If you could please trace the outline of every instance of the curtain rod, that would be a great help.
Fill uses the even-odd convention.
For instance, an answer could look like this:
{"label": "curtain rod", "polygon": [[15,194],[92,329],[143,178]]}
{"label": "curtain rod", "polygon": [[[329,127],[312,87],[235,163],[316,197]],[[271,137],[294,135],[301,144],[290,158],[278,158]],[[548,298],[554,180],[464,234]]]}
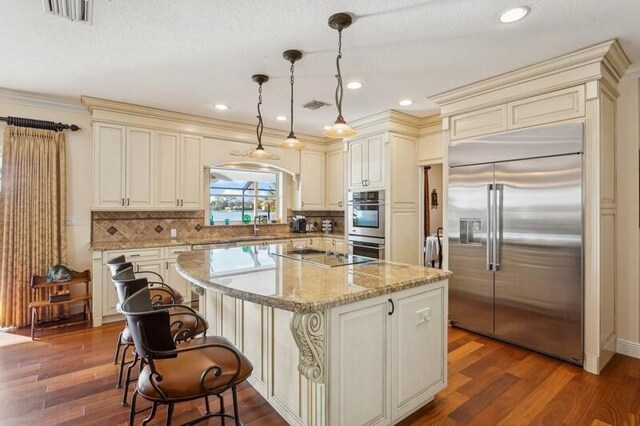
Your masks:
{"label": "curtain rod", "polygon": [[7,122],[8,125],[12,125],[21,127],[25,127],[49,130],[53,130],[59,132],[65,130],[76,131],[81,128],[74,124],[64,124],[60,122],[56,123],[52,121],[47,121],[24,118],[7,116],[8,117],[0,117],[0,121]]}

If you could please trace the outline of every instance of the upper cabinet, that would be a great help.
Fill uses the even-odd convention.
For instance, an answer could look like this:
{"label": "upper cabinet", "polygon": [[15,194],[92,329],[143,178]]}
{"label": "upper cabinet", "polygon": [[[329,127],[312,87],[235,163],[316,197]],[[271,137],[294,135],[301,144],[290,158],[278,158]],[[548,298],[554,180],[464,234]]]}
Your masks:
{"label": "upper cabinet", "polygon": [[349,169],[348,184],[350,189],[375,188],[382,188],[385,186],[384,171],[384,139],[383,135],[378,135],[349,142]]}
{"label": "upper cabinet", "polygon": [[202,204],[202,196],[203,190],[202,186],[203,172],[201,161],[202,138],[198,136],[188,135],[166,132],[158,132],[157,139],[157,166],[159,171],[157,178],[157,206],[165,208],[200,208]]}
{"label": "upper cabinet", "polygon": [[301,197],[301,208],[311,210],[324,208],[325,176],[325,154],[320,152],[306,151],[301,151],[300,181]]}
{"label": "upper cabinet", "polygon": [[99,123],[94,123],[94,188],[93,209],[129,209],[150,210],[157,209],[202,208],[202,192],[201,137],[141,128]]}
{"label": "upper cabinet", "polygon": [[153,144],[154,136],[152,130],[107,124],[96,124],[94,128],[94,206],[108,208],[149,208],[153,206]]}
{"label": "upper cabinet", "polygon": [[343,150],[336,151],[327,153],[326,158],[326,194],[325,199],[327,208],[341,210],[339,209],[344,209],[345,191],[345,175],[344,171],[345,167],[344,161],[345,157]]}

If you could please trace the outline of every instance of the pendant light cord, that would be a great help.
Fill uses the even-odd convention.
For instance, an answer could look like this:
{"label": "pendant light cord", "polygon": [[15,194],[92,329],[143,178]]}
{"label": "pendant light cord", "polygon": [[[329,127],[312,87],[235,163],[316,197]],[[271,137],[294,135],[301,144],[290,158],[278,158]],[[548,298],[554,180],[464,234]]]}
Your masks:
{"label": "pendant light cord", "polygon": [[257,108],[258,114],[257,119],[258,117],[258,124],[256,128],[256,133],[258,142],[258,146],[257,149],[261,150],[265,149],[262,146],[261,140],[263,132],[263,121],[260,108],[262,103],[262,84],[259,84],[259,94]]}
{"label": "pendant light cord", "polygon": [[337,105],[339,119],[343,119],[342,114],[343,85],[342,80],[340,65],[340,60],[342,57],[341,49],[342,45],[342,30],[337,31],[339,35],[338,46],[338,54],[336,59],[336,63],[337,71],[336,77],[338,81],[335,94],[336,105]]}
{"label": "pendant light cord", "polygon": [[294,71],[295,69],[294,62],[291,63],[290,71],[291,75],[290,80],[291,93],[290,106],[290,132],[289,137],[295,136],[294,135]]}

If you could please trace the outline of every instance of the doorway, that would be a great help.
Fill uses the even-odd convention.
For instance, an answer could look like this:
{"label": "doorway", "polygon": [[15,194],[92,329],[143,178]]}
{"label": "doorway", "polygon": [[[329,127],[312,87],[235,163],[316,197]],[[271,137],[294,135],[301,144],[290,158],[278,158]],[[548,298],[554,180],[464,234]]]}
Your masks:
{"label": "doorway", "polygon": [[443,251],[442,247],[443,243],[443,208],[442,204],[443,186],[443,169],[442,164],[434,164],[423,167],[423,195],[422,193],[424,218],[422,242],[423,240],[424,266],[442,268],[443,260],[442,255]]}

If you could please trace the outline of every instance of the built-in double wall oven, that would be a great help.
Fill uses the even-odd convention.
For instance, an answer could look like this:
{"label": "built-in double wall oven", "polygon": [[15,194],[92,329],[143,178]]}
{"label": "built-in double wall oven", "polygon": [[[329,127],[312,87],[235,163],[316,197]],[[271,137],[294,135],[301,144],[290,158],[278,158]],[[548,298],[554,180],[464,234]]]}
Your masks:
{"label": "built-in double wall oven", "polygon": [[348,194],[348,210],[347,214],[348,224],[348,229],[349,249],[351,254],[381,259],[384,259],[385,217],[385,191],[364,191],[358,192],[350,191]]}

